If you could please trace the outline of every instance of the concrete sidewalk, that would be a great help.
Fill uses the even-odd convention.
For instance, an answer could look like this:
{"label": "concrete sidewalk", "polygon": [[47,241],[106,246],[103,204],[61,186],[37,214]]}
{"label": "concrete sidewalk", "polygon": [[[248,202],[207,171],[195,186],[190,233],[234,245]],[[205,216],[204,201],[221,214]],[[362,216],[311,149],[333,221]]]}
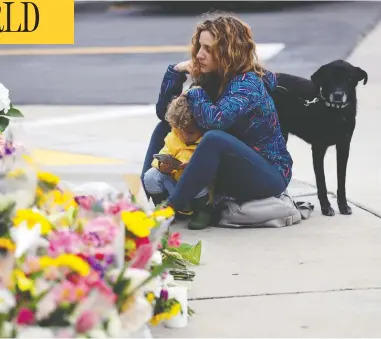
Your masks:
{"label": "concrete sidewalk", "polygon": [[[352,144],[347,179],[347,193],[350,200],[364,208],[352,204],[353,216],[338,215],[335,197],[331,195],[331,202],[337,213],[335,217],[322,217],[316,195],[310,146],[295,138],[291,138],[289,148],[294,160],[294,178],[289,189],[297,201],[309,201],[315,205],[315,210],[309,219],[297,225],[280,229],[251,229],[237,230],[210,228],[200,232],[190,231],[179,225],[185,241],[194,242],[202,239],[204,248],[202,264],[194,270],[198,273],[190,292],[191,304],[197,314],[190,319],[188,327],[176,330],[159,327],[152,330],[156,337],[381,337],[381,251],[381,219],[363,209],[368,209],[381,216],[380,172],[380,159],[381,135],[379,127],[381,121],[379,96],[381,92],[381,70],[378,66],[381,50],[377,45],[381,38],[381,24],[359,46],[348,60],[368,72],[369,82],[366,86],[358,85],[358,123]],[[41,163],[69,181],[107,181],[118,186],[127,184],[139,195],[139,174],[150,134],[157,122],[155,115],[126,115],[117,119],[86,121],[77,120],[74,124],[38,123],[39,119],[51,118],[53,110],[59,118],[63,109],[66,116],[82,114],[92,110],[85,107],[44,108],[31,106],[22,108],[28,120],[37,124],[24,126],[25,138],[35,149]],[[330,148],[325,162],[328,189],[336,192],[336,163],[335,148]],[[121,107],[108,107],[110,116],[119,110],[128,109]]]}
{"label": "concrete sidewalk", "polygon": [[[189,305],[196,310],[196,315],[190,319],[188,327],[181,329],[170,329],[159,327],[153,330],[154,337],[220,338],[227,337],[379,337],[381,333],[381,324],[379,320],[381,315],[381,258],[379,249],[381,238],[380,219],[353,206],[354,213],[352,217],[338,216],[331,218],[321,216],[319,212],[314,212],[310,219],[298,225],[280,229],[235,230],[211,228],[202,232],[181,231],[186,240],[195,242],[202,238],[205,249],[202,265],[196,268],[197,273],[194,285],[191,285],[190,296],[193,300]],[[316,203],[316,198],[311,196],[302,198]]]}

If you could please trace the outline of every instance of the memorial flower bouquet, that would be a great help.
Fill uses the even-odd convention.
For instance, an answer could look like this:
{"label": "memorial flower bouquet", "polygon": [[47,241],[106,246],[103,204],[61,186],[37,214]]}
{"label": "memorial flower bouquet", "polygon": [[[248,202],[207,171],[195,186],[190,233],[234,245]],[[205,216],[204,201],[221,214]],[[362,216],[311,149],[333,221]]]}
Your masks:
{"label": "memorial flower bouquet", "polygon": [[[130,193],[118,193],[96,188],[93,192],[79,192],[62,183],[59,177],[49,172],[40,171],[24,149],[14,144],[11,132],[6,139],[0,135],[0,280],[0,330],[2,336],[33,337],[73,336],[102,337],[131,336],[146,324],[158,324],[186,311],[179,301],[168,296],[168,279],[193,279],[195,273],[187,271],[187,264],[198,264],[201,251],[201,242],[195,246],[182,243],[178,233],[170,233],[169,228],[174,212],[171,208],[160,208],[147,212],[140,207]],[[6,106],[2,113],[7,113],[14,108]],[[2,106],[2,96],[0,87],[0,110]]]}

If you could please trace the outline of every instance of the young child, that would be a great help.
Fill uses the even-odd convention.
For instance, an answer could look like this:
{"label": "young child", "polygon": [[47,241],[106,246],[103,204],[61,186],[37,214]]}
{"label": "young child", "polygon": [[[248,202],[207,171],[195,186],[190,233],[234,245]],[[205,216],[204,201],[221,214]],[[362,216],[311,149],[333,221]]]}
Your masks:
{"label": "young child", "polygon": [[[147,171],[144,176],[144,184],[147,191],[150,194],[155,205],[159,204],[167,198],[173,192],[178,181],[186,165],[190,160],[197,146],[201,140],[203,133],[197,125],[195,121],[185,96],[182,95],[172,101],[166,114],[166,119],[169,123],[172,129],[165,139],[165,146],[160,150],[159,154],[169,154],[183,163],[179,169],[175,169],[172,165],[159,162],[156,158],[152,163],[152,168]],[[178,211],[177,215],[183,215],[192,217],[187,228],[191,229],[202,229],[207,227],[211,219],[206,207],[209,200],[208,188],[205,188],[196,196],[188,211]]]}

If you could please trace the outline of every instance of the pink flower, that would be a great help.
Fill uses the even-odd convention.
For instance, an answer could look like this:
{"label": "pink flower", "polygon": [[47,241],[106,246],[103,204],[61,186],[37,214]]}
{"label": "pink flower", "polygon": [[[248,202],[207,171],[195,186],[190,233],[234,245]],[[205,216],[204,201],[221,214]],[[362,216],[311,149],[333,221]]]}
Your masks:
{"label": "pink flower", "polygon": [[96,200],[94,197],[90,196],[76,196],[75,199],[76,203],[83,209],[88,211],[91,210],[93,204],[94,204]]}
{"label": "pink flower", "polygon": [[169,247],[173,247],[175,248],[180,246],[181,244],[180,237],[180,233],[176,232],[177,233],[172,233],[170,237],[169,236],[168,245]]}
{"label": "pink flower", "polygon": [[84,230],[84,236],[86,240],[92,239],[92,235],[96,237],[93,240],[101,246],[108,244],[114,241],[119,232],[119,228],[117,224],[113,220],[111,217],[102,216],[94,219],[85,225]]}
{"label": "pink flower", "polygon": [[100,273],[94,270],[93,271],[92,270],[88,276],[84,278],[86,283],[88,286],[92,286],[96,284],[100,279]]}
{"label": "pink flower", "polygon": [[153,248],[152,244],[144,244],[139,247],[136,251],[130,266],[132,268],[139,268],[143,269],[151,258],[153,253]]}
{"label": "pink flower", "polygon": [[84,280],[80,280],[75,284],[69,280],[65,280],[62,284],[58,285],[55,289],[56,296],[56,300],[60,303],[72,303],[81,301],[88,295],[90,288]]}
{"label": "pink flower", "polygon": [[58,255],[62,253],[69,253],[78,252],[80,247],[81,247],[82,243],[80,236],[76,232],[70,231],[61,231],[52,233],[49,237],[50,246],[49,247],[49,254],[53,256]]}
{"label": "pink flower", "polygon": [[40,270],[40,262],[38,258],[36,257],[27,257],[25,260],[23,269],[25,274],[28,274],[36,272]]}
{"label": "pink flower", "polygon": [[134,211],[138,209],[136,206],[135,206],[130,202],[126,200],[122,200],[115,203],[109,205],[106,209],[106,213],[109,214],[116,215],[120,213],[122,211]]}
{"label": "pink flower", "polygon": [[106,210],[107,215],[108,214],[117,215],[120,211],[120,206],[118,204],[114,204],[109,206],[108,206]]}
{"label": "pink flower", "polygon": [[34,314],[30,309],[23,307],[19,310],[19,312],[17,316],[16,323],[20,325],[29,325],[34,324],[35,320]]}
{"label": "pink flower", "polygon": [[75,325],[76,331],[79,333],[85,333],[89,331],[97,325],[97,324],[100,320],[98,316],[93,312],[89,310],[87,310],[82,313],[79,317]]}

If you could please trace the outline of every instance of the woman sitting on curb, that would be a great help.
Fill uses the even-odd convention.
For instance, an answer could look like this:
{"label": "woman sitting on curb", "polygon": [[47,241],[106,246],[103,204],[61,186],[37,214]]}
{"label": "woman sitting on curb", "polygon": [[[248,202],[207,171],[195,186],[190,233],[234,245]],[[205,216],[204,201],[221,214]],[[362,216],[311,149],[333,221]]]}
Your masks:
{"label": "woman sitting on curb", "polygon": [[[211,98],[202,87],[193,87],[185,94],[198,126],[207,131],[192,156],[173,192],[169,194],[166,202],[176,210],[184,209],[197,194],[214,181],[216,192],[234,198],[239,202],[261,199],[279,195],[286,189],[291,179],[293,163],[280,129],[277,112],[273,100],[266,90],[264,81],[269,89],[275,88],[277,81],[275,74],[264,70],[257,62],[256,49],[250,27],[240,20],[231,16],[219,16],[212,20],[207,20],[197,26],[192,42],[192,60],[169,66],[164,76],[156,109],[158,117],[163,119],[168,103],[175,97],[180,95],[186,78],[186,73],[190,73],[197,83],[206,74],[212,75],[219,80],[215,84],[216,99]],[[152,154],[162,147],[165,136],[170,130],[162,121],[156,128],[152,136],[146,159],[152,160]],[[148,170],[145,165],[144,172]]]}

